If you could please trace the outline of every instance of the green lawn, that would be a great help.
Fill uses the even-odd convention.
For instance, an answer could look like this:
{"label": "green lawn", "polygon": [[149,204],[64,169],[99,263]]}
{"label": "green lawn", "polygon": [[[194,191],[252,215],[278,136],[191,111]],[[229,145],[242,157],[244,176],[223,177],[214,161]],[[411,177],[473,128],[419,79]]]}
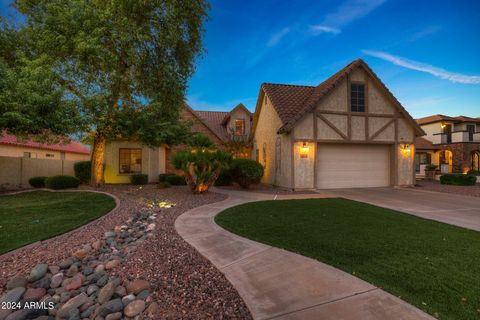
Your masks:
{"label": "green lawn", "polygon": [[33,242],[50,238],[76,228],[105,214],[115,207],[115,201],[112,197],[102,194],[86,192],[69,192],[55,193],[43,191],[36,191],[14,195],[0,196],[0,254],[10,251]]}
{"label": "green lawn", "polygon": [[225,210],[214,219],[219,225],[232,232],[257,241],[299,253],[329,264],[376,285],[427,312],[441,319],[480,319],[480,233],[473,231],[354,201],[338,199],[326,199],[265,201],[246,204]]}

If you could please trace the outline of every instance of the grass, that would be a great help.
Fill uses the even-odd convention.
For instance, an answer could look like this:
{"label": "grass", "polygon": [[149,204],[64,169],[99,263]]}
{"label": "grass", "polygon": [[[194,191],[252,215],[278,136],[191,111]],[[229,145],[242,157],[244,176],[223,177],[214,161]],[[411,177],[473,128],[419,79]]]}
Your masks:
{"label": "grass", "polygon": [[354,201],[337,198],[335,199],[324,199],[265,201],[242,205],[228,209],[219,214],[215,220],[219,225],[232,232],[254,240],[302,254],[336,267],[378,286],[440,319],[480,319],[480,232],[473,231]]}
{"label": "grass", "polygon": [[74,229],[95,219],[107,213],[115,207],[115,200],[111,197],[104,194],[85,192],[69,192],[55,193],[43,191],[35,191],[14,195],[0,196],[0,254],[4,253],[34,242],[47,239]]}

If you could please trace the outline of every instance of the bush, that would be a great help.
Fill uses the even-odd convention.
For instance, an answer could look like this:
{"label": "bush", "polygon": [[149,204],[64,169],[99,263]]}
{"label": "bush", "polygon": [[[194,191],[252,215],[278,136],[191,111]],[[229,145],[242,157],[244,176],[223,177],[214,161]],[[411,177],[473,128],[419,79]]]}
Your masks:
{"label": "bush", "polygon": [[441,184],[454,185],[464,185],[462,186],[471,185],[475,185],[476,183],[476,176],[468,174],[445,174],[440,177],[440,182]]}
{"label": "bush", "polygon": [[75,176],[83,183],[89,183],[91,178],[91,162],[89,161],[80,161],[82,162],[77,162],[74,164],[74,168]]}
{"label": "bush", "polygon": [[30,185],[35,188],[44,188],[45,186],[45,180],[48,178],[44,176],[37,176],[39,177],[34,177],[30,178],[28,182],[29,182]]}
{"label": "bush", "polygon": [[171,184],[165,181],[159,181],[158,186],[158,188],[162,189],[164,188],[168,188],[172,185]]}
{"label": "bush", "polygon": [[428,171],[433,171],[437,169],[437,166],[432,164],[429,164],[425,166],[425,170]]}
{"label": "bush", "polygon": [[169,183],[171,185],[186,185],[185,177],[173,174],[171,175],[166,177],[166,178],[165,182]]}
{"label": "bush", "polygon": [[471,169],[472,170],[470,170],[466,173],[472,175],[476,176],[480,176],[480,171]]}
{"label": "bush", "polygon": [[133,174],[131,177],[131,183],[135,185],[143,185],[148,183],[148,175],[146,174]]}
{"label": "bush", "polygon": [[81,181],[77,178],[72,176],[53,176],[45,179],[45,186],[48,188],[58,190],[56,189],[76,188],[79,186],[80,182]]}
{"label": "bush", "polygon": [[160,182],[164,182],[166,181],[168,177],[172,176],[176,176],[175,175],[174,173],[162,173],[164,174],[159,174],[158,181]]}
{"label": "bush", "polygon": [[247,159],[236,159],[232,161],[231,170],[230,170],[233,180],[234,181],[244,188],[248,188],[250,184],[255,184],[260,183],[262,176],[263,178],[264,171],[263,166],[259,163],[253,160]]}
{"label": "bush", "polygon": [[228,186],[232,185],[233,181],[231,174],[229,170],[223,170],[217,179],[214,184],[216,186]]}

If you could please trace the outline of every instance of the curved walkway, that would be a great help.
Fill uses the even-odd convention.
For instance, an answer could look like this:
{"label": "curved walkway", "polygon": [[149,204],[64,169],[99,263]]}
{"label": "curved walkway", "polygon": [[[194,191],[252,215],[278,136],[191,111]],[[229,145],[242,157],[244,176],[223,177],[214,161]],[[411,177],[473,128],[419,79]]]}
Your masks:
{"label": "curved walkway", "polygon": [[384,291],[351,275],[330,266],[307,257],[249,240],[233,234],[215,224],[214,217],[224,209],[244,203],[264,200],[283,199],[314,198],[328,197],[333,195],[327,193],[319,194],[301,194],[275,195],[216,189],[216,192],[229,194],[229,198],[223,201],[195,208],[179,216],[175,223],[175,228],[180,235],[218,268],[234,286],[246,303],[255,319],[391,319],[433,319],[429,315]]}

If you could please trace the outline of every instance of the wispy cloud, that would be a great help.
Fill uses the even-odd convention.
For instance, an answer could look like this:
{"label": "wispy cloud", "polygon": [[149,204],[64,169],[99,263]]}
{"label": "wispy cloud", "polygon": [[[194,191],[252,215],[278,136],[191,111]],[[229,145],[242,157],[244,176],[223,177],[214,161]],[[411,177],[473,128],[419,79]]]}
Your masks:
{"label": "wispy cloud", "polygon": [[408,101],[403,105],[410,107],[408,108],[420,108],[433,106],[437,106],[441,103],[442,103],[446,102],[450,100],[449,98],[441,97],[427,97],[419,99]]}
{"label": "wispy cloud", "polygon": [[286,27],[281,30],[273,35],[271,37],[267,43],[268,48],[269,47],[272,47],[276,45],[290,32],[290,28]]}
{"label": "wispy cloud", "polygon": [[383,60],[388,61],[396,65],[406,68],[430,74],[437,77],[456,83],[469,84],[480,84],[480,76],[476,76],[466,75],[459,73],[452,72],[420,62],[408,59],[393,55],[389,53],[379,51],[363,50],[364,54],[378,58]]}
{"label": "wispy cloud", "polygon": [[441,27],[437,25],[432,25],[425,28],[414,33],[410,36],[409,41],[416,41],[430,35],[435,33],[441,30]]}
{"label": "wispy cloud", "polygon": [[320,24],[312,27],[317,27],[317,33],[312,33],[316,35],[327,32],[329,33],[338,34],[340,33],[342,28],[354,21],[367,15],[387,0],[347,0],[342,4],[334,11],[328,14]]}
{"label": "wispy cloud", "polygon": [[340,29],[327,26],[323,25],[312,25],[311,27],[310,25],[310,30],[313,35],[318,35],[322,33],[328,33],[335,34],[335,35],[341,32],[341,30]]}

